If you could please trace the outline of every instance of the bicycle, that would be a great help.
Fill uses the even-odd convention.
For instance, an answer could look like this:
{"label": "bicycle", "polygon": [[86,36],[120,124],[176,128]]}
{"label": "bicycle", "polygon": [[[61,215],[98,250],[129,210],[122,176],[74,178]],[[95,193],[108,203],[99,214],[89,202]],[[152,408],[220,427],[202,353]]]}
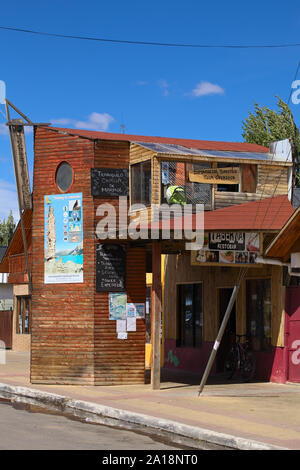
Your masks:
{"label": "bicycle", "polygon": [[[253,379],[256,367],[256,361],[253,352],[249,350],[249,341],[247,335],[234,335],[237,339],[229,352],[227,357],[225,361],[225,372],[228,373],[228,379],[232,378],[238,369],[240,371],[241,375],[245,382],[248,382]],[[246,342],[241,344],[241,338],[246,336]]]}

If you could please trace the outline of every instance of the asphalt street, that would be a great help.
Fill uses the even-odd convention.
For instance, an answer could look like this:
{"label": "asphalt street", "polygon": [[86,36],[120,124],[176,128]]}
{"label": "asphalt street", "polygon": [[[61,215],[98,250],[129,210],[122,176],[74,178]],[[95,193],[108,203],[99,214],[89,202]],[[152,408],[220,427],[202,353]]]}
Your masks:
{"label": "asphalt street", "polygon": [[159,442],[150,437],[125,430],[121,430],[100,425],[95,425],[67,418],[63,416],[55,414],[48,414],[27,411],[23,409],[16,409],[10,404],[6,402],[0,402],[0,450],[118,450],[174,450],[181,447],[173,447],[167,443]]}

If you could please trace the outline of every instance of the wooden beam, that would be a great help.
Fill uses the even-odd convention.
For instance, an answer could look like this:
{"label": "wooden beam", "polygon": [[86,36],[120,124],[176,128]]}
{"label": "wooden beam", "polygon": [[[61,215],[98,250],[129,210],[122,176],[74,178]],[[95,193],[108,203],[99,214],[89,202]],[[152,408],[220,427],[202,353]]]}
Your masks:
{"label": "wooden beam", "polygon": [[155,390],[160,389],[160,365],[161,333],[161,298],[162,294],[161,277],[161,244],[157,239],[152,242],[152,307],[151,330],[152,353],[151,376],[151,381],[152,389]]}

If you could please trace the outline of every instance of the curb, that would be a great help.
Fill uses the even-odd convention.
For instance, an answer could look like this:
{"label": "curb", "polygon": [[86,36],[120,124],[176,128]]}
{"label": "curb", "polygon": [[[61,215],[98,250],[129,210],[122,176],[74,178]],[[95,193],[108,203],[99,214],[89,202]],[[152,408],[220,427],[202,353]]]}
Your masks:
{"label": "curb", "polygon": [[84,421],[119,427],[133,431],[146,433],[158,436],[166,437],[177,443],[183,443],[194,448],[202,449],[205,444],[212,445],[216,448],[223,448],[239,450],[289,450],[285,448],[257,441],[217,432],[206,429],[183,424],[181,423],[134,412],[119,409],[80,400],[75,400],[65,396],[60,395],[19,386],[14,386],[0,383],[0,392],[25,398],[43,405],[57,409],[62,412],[85,419]]}

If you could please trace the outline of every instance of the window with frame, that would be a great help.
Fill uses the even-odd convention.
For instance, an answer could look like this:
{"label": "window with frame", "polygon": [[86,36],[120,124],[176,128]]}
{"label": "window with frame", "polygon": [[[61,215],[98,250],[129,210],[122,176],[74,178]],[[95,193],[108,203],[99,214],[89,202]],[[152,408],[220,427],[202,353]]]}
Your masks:
{"label": "window with frame", "polygon": [[[239,192],[240,190],[240,185],[238,184],[218,184],[217,187],[217,191],[226,192]],[[240,169],[240,165],[229,162],[227,163],[217,163],[217,167],[220,168],[224,168],[239,167]]]}
{"label": "window with frame", "polygon": [[184,204],[204,204],[206,209],[211,209],[211,184],[191,182],[189,178],[189,174],[201,169],[211,168],[211,164],[208,162],[186,162],[171,160],[161,162],[161,203],[166,203],[171,204],[175,203]]}
{"label": "window with frame", "polygon": [[202,283],[196,283],[194,284],[183,284],[177,286],[178,304],[178,325],[179,335],[177,342],[178,346],[198,348],[202,346],[203,324],[203,292]]}
{"label": "window with frame", "polygon": [[19,334],[30,334],[31,332],[31,300],[30,296],[17,296],[17,308],[16,329],[16,333]]}
{"label": "window with frame", "polygon": [[246,301],[247,323],[247,334],[250,338],[250,342],[251,346],[254,351],[263,351],[271,349],[271,279],[255,279],[246,281]]}
{"label": "window with frame", "polygon": [[131,204],[139,204],[151,205],[151,195],[152,191],[151,176],[151,159],[146,161],[142,162],[131,165]]}

